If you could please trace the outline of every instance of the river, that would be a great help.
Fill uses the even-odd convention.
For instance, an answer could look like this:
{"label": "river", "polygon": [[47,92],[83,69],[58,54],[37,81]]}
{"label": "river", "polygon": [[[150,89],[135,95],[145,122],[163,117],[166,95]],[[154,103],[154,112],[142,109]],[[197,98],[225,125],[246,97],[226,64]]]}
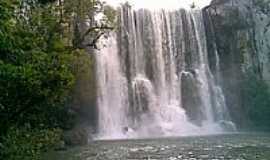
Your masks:
{"label": "river", "polygon": [[270,134],[235,134],[227,135],[220,135],[197,137],[188,137],[172,138],[140,140],[126,140],[104,141],[95,141],[86,146],[69,149],[65,151],[58,152],[51,154],[46,158],[52,160],[270,160]]}

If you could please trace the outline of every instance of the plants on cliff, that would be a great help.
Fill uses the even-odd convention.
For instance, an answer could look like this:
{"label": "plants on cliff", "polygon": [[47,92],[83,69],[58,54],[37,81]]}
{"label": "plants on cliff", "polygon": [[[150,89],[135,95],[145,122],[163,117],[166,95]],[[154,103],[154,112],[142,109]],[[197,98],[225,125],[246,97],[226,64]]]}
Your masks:
{"label": "plants on cliff", "polygon": [[250,128],[254,130],[269,131],[270,131],[269,120],[270,122],[270,98],[269,100],[270,94],[270,90],[268,85],[265,81],[251,73],[249,73],[244,81],[242,89],[244,106],[247,110],[248,117],[251,124],[250,123]]}
{"label": "plants on cliff", "polygon": [[255,0],[254,3],[254,5],[260,8],[260,11],[264,13],[265,14],[270,14],[270,0]]}

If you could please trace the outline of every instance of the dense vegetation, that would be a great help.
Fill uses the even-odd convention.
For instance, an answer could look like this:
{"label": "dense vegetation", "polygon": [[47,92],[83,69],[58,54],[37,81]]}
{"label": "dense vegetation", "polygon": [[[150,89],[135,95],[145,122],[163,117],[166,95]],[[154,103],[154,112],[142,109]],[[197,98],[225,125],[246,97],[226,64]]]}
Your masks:
{"label": "dense vegetation", "polygon": [[[87,47],[96,47],[97,40],[108,30],[112,29],[111,25],[113,17],[113,10],[102,3],[95,0],[80,0],[76,1],[70,0],[0,0],[0,117],[0,159],[11,160],[22,160],[39,159],[42,152],[49,149],[61,139],[62,130],[68,128],[72,125],[74,116],[70,115],[66,104],[69,100],[76,78],[77,63],[78,57],[86,54],[83,49]],[[94,24],[94,16],[102,12],[106,14],[99,24]],[[80,25],[84,25],[86,20],[93,23],[87,26],[85,30],[80,30]],[[86,37],[90,43],[85,43]]]}
{"label": "dense vegetation", "polygon": [[[114,10],[97,0],[1,0],[0,3],[0,159],[9,160],[37,160],[41,158],[42,153],[52,148],[61,141],[63,131],[72,127],[74,120],[74,115],[69,112],[68,103],[78,77],[81,69],[84,65],[80,65],[78,61],[86,56],[85,48],[97,48],[96,41],[114,27]],[[269,122],[270,120],[270,90],[266,82],[258,77],[248,74],[245,78],[242,89],[244,100],[243,104],[250,119],[252,129],[270,130]],[[257,5],[261,7],[263,11],[269,13],[269,1],[265,0],[259,0]],[[94,17],[101,13],[105,14],[98,24],[94,21]]]}
{"label": "dense vegetation", "polygon": [[246,76],[245,81],[244,79],[242,88],[243,98],[243,104],[247,114],[248,118],[247,120],[249,125],[249,129],[257,131],[270,131],[270,125],[269,127],[270,117],[270,89],[267,83],[267,81],[263,80],[259,77],[254,75],[255,74],[248,73]]}

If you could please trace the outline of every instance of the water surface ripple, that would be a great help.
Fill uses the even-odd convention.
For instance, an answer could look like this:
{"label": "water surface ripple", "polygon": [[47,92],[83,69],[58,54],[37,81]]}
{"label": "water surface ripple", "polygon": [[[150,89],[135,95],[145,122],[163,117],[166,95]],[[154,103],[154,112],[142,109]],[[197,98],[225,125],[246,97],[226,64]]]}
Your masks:
{"label": "water surface ripple", "polygon": [[173,138],[163,139],[141,140],[106,141],[99,141],[93,142],[87,146],[72,149],[62,152],[58,152],[51,155],[50,160],[126,160],[270,160],[270,135],[264,134],[241,134],[237,135],[226,135],[199,137],[191,137]]}

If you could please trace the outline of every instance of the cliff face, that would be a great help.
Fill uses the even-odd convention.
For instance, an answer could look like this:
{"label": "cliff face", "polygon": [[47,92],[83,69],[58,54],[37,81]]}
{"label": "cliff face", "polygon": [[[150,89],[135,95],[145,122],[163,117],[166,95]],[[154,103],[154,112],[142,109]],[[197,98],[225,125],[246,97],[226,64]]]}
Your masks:
{"label": "cliff face", "polygon": [[[204,10],[204,18],[206,27],[210,67],[213,73],[218,73],[214,66],[218,63],[220,63],[220,69],[221,75],[215,74],[217,79],[219,75],[222,77],[220,82],[224,90],[227,104],[230,109],[233,120],[241,127],[246,126],[247,118],[245,99],[245,94],[244,83],[248,77],[253,76],[269,84],[270,86],[270,42],[269,44],[270,36],[270,13],[269,9],[270,3],[265,0],[213,0],[210,6],[206,7]],[[219,60],[215,59],[217,53],[219,56]]]}

